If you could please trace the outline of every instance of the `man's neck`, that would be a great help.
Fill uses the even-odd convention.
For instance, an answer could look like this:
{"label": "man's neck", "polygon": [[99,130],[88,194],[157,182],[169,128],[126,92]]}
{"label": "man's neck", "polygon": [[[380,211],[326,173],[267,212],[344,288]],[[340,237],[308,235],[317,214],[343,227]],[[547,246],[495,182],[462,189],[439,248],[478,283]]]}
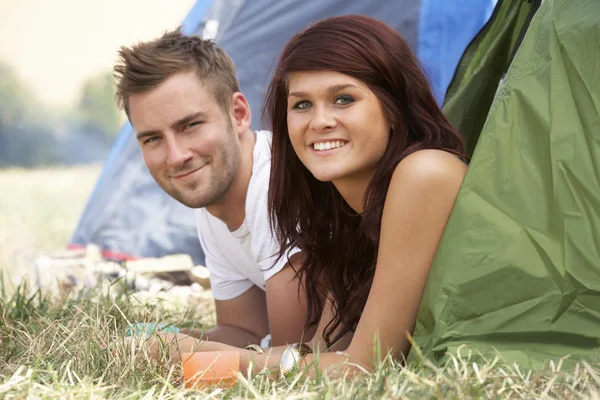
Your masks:
{"label": "man's neck", "polygon": [[243,224],[245,217],[245,206],[247,193],[250,180],[252,175],[253,157],[253,152],[256,139],[254,132],[250,131],[241,137],[241,158],[237,173],[230,187],[221,199],[216,203],[205,208],[212,215],[225,223],[230,231],[235,231]]}

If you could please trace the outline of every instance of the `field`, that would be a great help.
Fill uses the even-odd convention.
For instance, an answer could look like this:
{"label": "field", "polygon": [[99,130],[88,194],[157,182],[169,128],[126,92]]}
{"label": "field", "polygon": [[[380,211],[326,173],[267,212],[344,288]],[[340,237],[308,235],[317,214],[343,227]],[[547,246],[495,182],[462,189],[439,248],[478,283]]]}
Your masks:
{"label": "field", "polygon": [[[549,361],[546,368],[540,371],[528,371],[515,365],[506,365],[500,358],[474,363],[467,348],[453,355],[448,365],[439,368],[427,362],[402,368],[392,362],[384,361],[378,370],[367,376],[356,378],[332,378],[325,376],[313,381],[302,373],[294,379],[273,381],[262,375],[251,378],[240,372],[237,385],[230,389],[210,388],[202,392],[184,389],[179,366],[171,366],[153,361],[142,352],[134,354],[125,347],[122,338],[128,324],[132,322],[163,320],[182,326],[197,326],[210,319],[194,310],[171,310],[160,305],[141,307],[130,301],[124,290],[113,298],[97,288],[56,300],[42,292],[32,296],[27,287],[12,288],[5,282],[0,301],[0,398],[12,399],[39,398],[91,399],[102,398],[155,399],[195,398],[320,399],[431,398],[436,399],[507,398],[583,398],[600,399],[600,369],[582,362],[573,370],[563,370],[560,360]],[[100,170],[99,166],[30,170],[10,169],[0,171],[0,268],[4,269],[5,279],[19,280],[22,276],[32,276],[33,261],[41,254],[63,249],[70,238]]]}
{"label": "field", "polygon": [[34,170],[18,169],[10,169],[0,170],[0,268],[4,268],[15,280],[26,274],[32,274],[33,261],[40,255],[63,249],[70,239],[83,209],[100,172],[100,165],[68,168],[51,168]]}

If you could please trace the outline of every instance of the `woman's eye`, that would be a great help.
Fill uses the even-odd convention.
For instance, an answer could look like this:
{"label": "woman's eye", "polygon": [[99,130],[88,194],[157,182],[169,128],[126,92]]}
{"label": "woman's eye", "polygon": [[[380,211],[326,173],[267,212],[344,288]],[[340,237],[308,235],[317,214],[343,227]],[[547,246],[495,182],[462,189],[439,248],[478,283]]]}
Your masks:
{"label": "woman's eye", "polygon": [[353,97],[346,95],[342,95],[344,96],[340,96],[335,99],[335,104],[344,105],[350,104],[351,103],[355,101]]}
{"label": "woman's eye", "polygon": [[292,108],[295,109],[303,110],[308,108],[309,106],[310,108],[310,102],[308,101],[303,101],[300,101],[294,104]]}

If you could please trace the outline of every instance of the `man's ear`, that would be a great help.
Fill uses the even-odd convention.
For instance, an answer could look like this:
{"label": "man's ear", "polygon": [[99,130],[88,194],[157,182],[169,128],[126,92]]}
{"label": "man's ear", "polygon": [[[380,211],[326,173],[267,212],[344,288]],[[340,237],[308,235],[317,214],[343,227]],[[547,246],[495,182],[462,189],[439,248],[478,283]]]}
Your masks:
{"label": "man's ear", "polygon": [[234,121],[234,126],[240,134],[250,129],[252,116],[250,107],[247,100],[243,94],[239,92],[235,92],[232,96],[232,101],[231,108],[233,116]]}

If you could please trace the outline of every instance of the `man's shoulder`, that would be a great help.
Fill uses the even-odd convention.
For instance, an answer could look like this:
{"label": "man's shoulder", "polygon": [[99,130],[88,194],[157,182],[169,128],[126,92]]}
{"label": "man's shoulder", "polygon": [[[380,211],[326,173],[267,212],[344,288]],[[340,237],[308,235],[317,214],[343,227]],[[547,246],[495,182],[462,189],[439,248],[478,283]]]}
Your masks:
{"label": "man's shoulder", "polygon": [[224,225],[224,223],[215,217],[211,214],[204,208],[198,208],[194,209],[194,213],[196,221],[197,228],[200,234],[213,234],[217,233],[220,229],[220,225]]}
{"label": "man's shoulder", "polygon": [[256,141],[253,160],[252,175],[248,187],[246,199],[246,216],[252,226],[252,222],[266,217],[266,215],[256,215],[264,213],[267,207],[267,200],[270,177],[271,161],[271,140],[272,136],[269,131],[256,131]]}
{"label": "man's shoulder", "polygon": [[206,210],[205,208],[195,208],[194,210],[193,208],[194,215],[196,220],[205,220],[207,219],[209,214]]}
{"label": "man's shoulder", "polygon": [[253,164],[255,168],[257,164],[266,162],[270,164],[271,155],[272,135],[271,131],[264,130],[255,131],[256,136],[256,140],[254,150],[254,155]]}
{"label": "man's shoulder", "polygon": [[252,174],[249,184],[248,190],[247,203],[256,200],[257,194],[261,199],[268,188],[268,184],[270,179],[271,157],[271,140],[272,136],[269,131],[256,131],[256,144],[255,144],[253,161]]}

